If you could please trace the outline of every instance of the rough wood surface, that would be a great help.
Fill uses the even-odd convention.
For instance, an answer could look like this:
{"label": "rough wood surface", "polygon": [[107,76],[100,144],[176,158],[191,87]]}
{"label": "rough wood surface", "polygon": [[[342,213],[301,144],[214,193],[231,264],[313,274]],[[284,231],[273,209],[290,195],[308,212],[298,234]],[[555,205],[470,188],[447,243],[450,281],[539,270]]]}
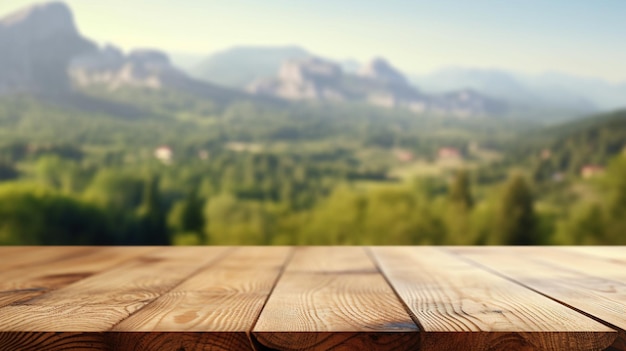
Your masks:
{"label": "rough wood surface", "polygon": [[604,260],[608,260],[623,264],[626,264],[626,248],[622,246],[568,246],[566,247],[559,247],[559,249],[574,252],[584,255],[591,255],[598,259]]}
{"label": "rough wood surface", "polygon": [[101,248],[75,247],[68,247],[57,250],[46,250],[42,252],[35,250],[18,251],[18,256],[10,255],[1,255],[0,260],[0,267],[5,267],[0,273],[0,307],[13,303],[27,300],[78,281],[112,267],[131,258],[150,251],[155,248],[117,248],[105,247]]}
{"label": "rough wood surface", "polygon": [[295,248],[294,258],[289,264],[270,297],[253,330],[253,334],[258,344],[269,349],[288,350],[319,350],[338,349],[355,350],[359,349],[414,350],[418,347],[419,339],[418,329],[384,278],[376,269],[364,248],[358,247],[328,248],[322,247]]}
{"label": "rough wood surface", "polygon": [[65,331],[74,332],[105,331],[175,286],[199,269],[217,258],[225,252],[225,248],[182,248],[165,248],[138,257],[104,272],[88,277],[68,286],[31,299],[0,308],[0,330],[9,331]]}
{"label": "rough wood surface", "polygon": [[[223,258],[202,270],[113,328],[114,331],[155,332],[211,332],[199,340],[194,340],[193,336],[202,336],[202,334],[187,334],[190,345],[181,345],[186,351],[210,349],[215,350],[242,350],[252,349],[246,333],[251,330],[276,281],[281,270],[292,249],[284,247],[246,247],[236,249]],[[135,347],[150,338],[137,333],[142,340],[134,340],[125,334],[125,347]],[[155,333],[157,339],[164,340],[164,335]],[[149,340],[153,344],[159,344],[154,340]]]}
{"label": "rough wood surface", "polygon": [[206,350],[465,350],[471,351],[528,350],[597,350],[626,351],[626,247],[618,247],[273,247],[0,247],[0,351],[133,350],[195,351]]}
{"label": "rough wood surface", "polygon": [[602,350],[611,345],[617,334],[613,330],[558,303],[436,248],[390,247],[371,248],[374,255],[391,284],[418,319],[422,328],[422,349],[435,350],[451,350],[463,348],[467,350],[500,350],[511,349],[534,350]]}
{"label": "rough wood surface", "polygon": [[[584,313],[619,331],[619,336],[613,345],[613,349],[626,350],[626,263],[620,264],[609,256],[597,257],[578,250],[566,250],[558,248],[510,248],[505,251],[482,248],[458,248],[450,250],[553,299]],[[625,256],[626,256],[626,250],[621,249]]]}

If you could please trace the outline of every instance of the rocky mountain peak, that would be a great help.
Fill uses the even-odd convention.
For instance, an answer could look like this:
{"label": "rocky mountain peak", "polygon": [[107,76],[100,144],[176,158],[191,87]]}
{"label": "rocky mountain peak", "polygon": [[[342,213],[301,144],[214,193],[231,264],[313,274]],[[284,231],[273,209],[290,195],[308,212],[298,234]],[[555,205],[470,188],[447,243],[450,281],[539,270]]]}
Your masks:
{"label": "rocky mountain peak", "polygon": [[342,71],[339,66],[331,62],[315,57],[308,57],[310,58],[289,60],[282,65],[279,72],[279,79],[286,81],[302,83],[309,80],[331,80],[336,79],[342,75]]}
{"label": "rocky mountain peak", "polygon": [[174,79],[179,81],[186,79],[183,73],[177,70],[171,63],[166,53],[153,49],[137,49],[132,51],[127,55],[113,45],[102,48],[77,57],[73,59],[69,69],[70,75],[74,82],[81,86],[95,85],[105,85],[112,89],[116,89],[123,86],[133,86],[146,87],[158,89],[167,84],[164,80],[170,81]]}
{"label": "rocky mountain peak", "polygon": [[408,81],[403,74],[389,63],[386,59],[378,57],[379,58],[375,58],[362,68],[359,75],[366,77],[379,81],[394,84],[398,84],[407,85]]}
{"label": "rocky mountain peak", "polygon": [[71,59],[77,55],[94,50],[96,47],[92,42],[81,37],[76,28],[71,10],[64,4],[59,1],[31,6],[0,19],[0,75],[0,93],[16,91],[26,92],[59,93],[70,87],[66,72]]}
{"label": "rocky mountain peak", "polygon": [[136,64],[156,66],[161,66],[163,67],[172,65],[168,56],[168,55],[163,52],[159,51],[155,49],[135,49],[129,53],[128,58],[129,61]]}
{"label": "rocky mountain peak", "polygon": [[61,2],[51,2],[47,3],[37,4],[21,10],[10,15],[0,20],[0,28],[4,30],[24,33],[29,35],[34,38],[49,36],[55,34],[66,34],[78,36],[78,32],[76,28],[72,13],[68,6]]}

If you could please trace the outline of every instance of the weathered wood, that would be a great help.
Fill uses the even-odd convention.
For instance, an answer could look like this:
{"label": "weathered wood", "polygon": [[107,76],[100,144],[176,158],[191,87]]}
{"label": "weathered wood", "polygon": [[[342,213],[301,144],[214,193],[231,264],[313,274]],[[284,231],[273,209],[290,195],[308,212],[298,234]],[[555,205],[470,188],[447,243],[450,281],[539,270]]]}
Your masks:
{"label": "weathered wood", "polygon": [[112,351],[106,344],[104,338],[104,334],[98,333],[64,332],[65,333],[51,332],[4,332],[0,331],[0,350],[5,351],[67,351],[71,350]]}
{"label": "weathered wood", "polygon": [[462,348],[469,351],[518,349],[516,350],[602,350],[611,345],[616,336],[615,331],[560,304],[508,280],[486,271],[438,249],[425,247],[379,247],[371,249],[381,269],[399,295],[417,318],[422,328],[422,350],[453,350]]}
{"label": "weathered wood", "polygon": [[[186,248],[163,248],[131,260],[106,271],[81,280],[73,284],[26,301],[22,301],[0,308],[0,330],[3,340],[9,340],[14,347],[15,340],[25,340],[24,333],[45,333],[46,344],[50,350],[65,350],[64,345],[68,343],[83,343],[84,333],[90,333],[85,347],[101,347],[102,341],[99,333],[109,330],[116,324],[174,287],[196,271],[214,260],[228,250],[224,248]],[[4,348],[4,344],[0,344],[0,350]]]}
{"label": "weathered wood", "polygon": [[204,350],[493,350],[595,350],[626,351],[626,248],[622,247],[446,247],[442,248],[424,247],[237,247],[0,247],[0,351],[135,350],[195,351]]}
{"label": "weathered wood", "polygon": [[113,328],[114,331],[153,332],[157,333],[147,335],[139,333],[125,334],[118,340],[124,343],[116,345],[121,349],[134,349],[148,342],[152,349],[163,350],[163,341],[174,342],[177,337],[158,332],[207,332],[205,333],[186,333],[180,347],[187,351],[208,349],[215,350],[251,350],[251,344],[246,333],[250,331],[271,291],[291,250],[286,247],[243,247],[235,250],[225,257],[204,269]]}
{"label": "weathered wood", "polygon": [[620,265],[611,260],[598,258],[574,251],[548,248],[509,248],[505,250],[498,250],[486,248],[458,248],[450,250],[506,277],[586,314],[619,331],[619,335],[613,345],[615,350],[626,350],[626,264]]}
{"label": "weathered wood", "polygon": [[564,250],[578,253],[584,255],[592,256],[600,260],[606,260],[611,261],[622,264],[626,263],[626,246],[566,246],[564,247],[558,247],[559,250]]}
{"label": "weathered wood", "polygon": [[230,332],[197,332],[175,331],[166,332],[158,331],[150,332],[109,332],[104,334],[104,349],[107,351],[132,350],[143,351],[215,351],[232,350],[243,351],[252,350],[250,340],[245,336],[241,337]]}
{"label": "weathered wood", "polygon": [[11,268],[0,271],[0,307],[30,299],[48,292],[68,285],[112,267],[131,258],[155,249],[137,247],[133,248],[93,247],[51,247],[46,249],[23,251],[19,252],[19,257],[6,257],[2,254],[3,266],[6,261]]}
{"label": "weathered wood", "polygon": [[274,289],[253,330],[253,335],[258,348],[266,348],[272,350],[417,350],[419,343],[418,329],[391,289],[374,266],[363,248],[357,247],[334,248],[330,247],[295,248],[294,257]]}
{"label": "weathered wood", "polygon": [[286,272],[303,272],[326,273],[378,273],[378,270],[374,263],[364,250],[359,247],[348,247],[329,246],[325,247],[298,247],[295,254],[290,261],[286,268]]}

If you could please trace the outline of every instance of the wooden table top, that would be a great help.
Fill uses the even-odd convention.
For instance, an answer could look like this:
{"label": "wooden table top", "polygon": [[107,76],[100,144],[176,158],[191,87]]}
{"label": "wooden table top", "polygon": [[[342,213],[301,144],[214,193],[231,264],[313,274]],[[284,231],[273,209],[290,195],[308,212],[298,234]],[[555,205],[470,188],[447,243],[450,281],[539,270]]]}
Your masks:
{"label": "wooden table top", "polygon": [[0,247],[0,350],[56,351],[61,350],[154,350],[177,351],[218,350],[451,350],[475,351],[518,350],[626,350],[626,247]]}

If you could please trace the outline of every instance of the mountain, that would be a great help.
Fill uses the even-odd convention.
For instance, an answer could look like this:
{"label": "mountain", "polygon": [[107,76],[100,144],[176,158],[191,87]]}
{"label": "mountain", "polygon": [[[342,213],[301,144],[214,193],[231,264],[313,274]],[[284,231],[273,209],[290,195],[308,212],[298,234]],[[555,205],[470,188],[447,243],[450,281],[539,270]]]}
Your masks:
{"label": "mountain", "polygon": [[557,109],[581,113],[589,113],[600,110],[608,110],[626,107],[626,83],[620,84],[613,84],[596,78],[584,78],[558,73],[548,73],[536,76],[517,74],[501,70],[450,67],[425,75],[411,77],[411,81],[426,91],[433,92],[440,92],[464,88],[469,88],[490,96],[506,100],[518,106],[548,109]]}
{"label": "mountain", "polygon": [[348,99],[349,92],[343,89],[344,77],[342,70],[339,66],[331,62],[318,58],[310,57],[303,59],[294,59],[288,60],[282,64],[279,70],[277,78],[271,78],[259,79],[249,84],[247,90],[253,94],[265,96],[274,96],[286,99],[295,100],[323,100],[342,101]]}
{"label": "mountain", "polygon": [[417,112],[448,114],[464,117],[475,115],[483,115],[504,112],[504,105],[470,90],[466,90],[442,94],[425,95],[411,85],[403,74],[384,59],[376,58],[363,67],[357,74],[346,73],[339,64],[317,57],[311,57],[303,59],[292,59],[283,63],[276,78],[257,79],[246,88],[251,93],[262,96],[272,96],[290,100],[305,100],[329,102],[346,101],[363,102],[389,108],[404,108]]}
{"label": "mountain", "polygon": [[352,59],[347,59],[339,61],[339,63],[344,71],[348,73],[356,73],[360,70],[362,66],[360,62],[356,60]]}
{"label": "mountain", "polygon": [[523,100],[535,98],[528,89],[511,74],[507,72],[498,70],[463,68],[451,67],[436,71],[427,75],[411,77],[411,81],[419,86],[423,89],[430,92],[443,92],[455,89],[473,89],[497,97],[509,99],[511,98]]}
{"label": "mountain", "polygon": [[308,51],[296,46],[267,47],[243,46],[229,49],[215,54],[207,58],[190,71],[193,76],[202,80],[234,88],[243,88],[253,81],[262,78],[275,76],[283,62],[292,59],[300,59],[312,56]]}
{"label": "mountain", "polygon": [[0,93],[19,92],[47,93],[63,91],[69,89],[70,83],[66,71],[72,58],[82,53],[88,52],[96,48],[94,43],[80,35],[75,25],[72,13],[65,4],[58,2],[54,2],[32,6],[0,20],[0,76]]}
{"label": "mountain", "polygon": [[535,76],[525,76],[519,77],[523,82],[540,94],[547,96],[551,96],[556,93],[564,93],[586,97],[601,109],[606,110],[620,109],[626,107],[626,82],[620,83],[613,83],[597,78],[578,77],[556,72],[550,72]]}
{"label": "mountain", "polygon": [[113,90],[123,86],[146,87],[156,89],[163,87],[173,79],[184,79],[184,74],[171,65],[168,57],[163,53],[156,50],[141,49],[132,51],[126,56],[117,48],[109,45],[100,50],[95,50],[89,53],[75,57],[71,62],[69,68],[70,75],[79,86],[85,86],[102,84]]}
{"label": "mountain", "polygon": [[361,76],[365,77],[391,85],[405,86],[408,85],[408,82],[404,75],[383,58],[378,57],[374,59],[364,66],[359,73]]}
{"label": "mountain", "polygon": [[193,94],[201,97],[217,99],[221,102],[238,98],[245,98],[245,94],[195,80],[189,77],[183,72],[171,64],[169,57],[163,52],[152,49],[136,49],[125,55],[116,47],[109,45],[82,55],[76,56],[71,62],[68,69],[69,74],[73,82],[80,87],[103,86],[110,90],[114,90],[124,87],[131,87],[146,88],[158,90],[163,88]]}
{"label": "mountain", "polygon": [[317,57],[309,57],[302,59],[291,59],[282,64],[276,77],[259,79],[253,82],[247,87],[248,91],[254,94],[268,96],[275,96],[286,99],[295,100],[342,101],[350,100],[367,101],[371,103],[393,107],[403,103],[418,101],[419,94],[416,89],[409,85],[400,73],[383,60],[378,59],[371,63],[366,70],[355,74],[345,73],[340,65],[329,60]]}
{"label": "mountain", "polygon": [[[71,10],[62,2],[51,2],[30,7],[0,19],[0,94],[19,93],[31,93],[49,97],[54,96],[56,100],[87,108],[98,109],[104,107],[110,110],[111,104],[96,100],[107,99],[103,96],[88,97],[83,94],[84,90],[92,86],[106,87],[110,91],[125,87],[146,88],[155,90],[166,89],[185,94],[190,94],[219,103],[229,102],[239,99],[248,100],[255,99],[251,95],[192,79],[185,73],[172,65],[169,58],[165,53],[151,49],[138,49],[126,54],[111,44],[101,48],[89,40],[81,36],[76,28]],[[111,106],[115,110],[127,110],[127,107]]]}

